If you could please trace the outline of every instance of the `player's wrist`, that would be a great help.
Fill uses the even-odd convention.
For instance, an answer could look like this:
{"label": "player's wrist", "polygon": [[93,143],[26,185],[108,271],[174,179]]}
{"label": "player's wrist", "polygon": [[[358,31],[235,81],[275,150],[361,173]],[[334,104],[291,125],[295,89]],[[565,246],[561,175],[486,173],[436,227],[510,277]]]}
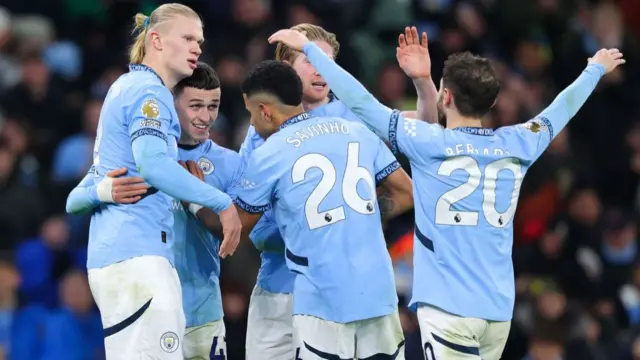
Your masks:
{"label": "player's wrist", "polygon": [[599,70],[600,76],[604,76],[605,72],[606,74],[606,69],[604,65],[596,62],[592,62],[587,65],[587,69],[591,68],[593,69],[597,69],[598,72]]}
{"label": "player's wrist", "polygon": [[414,84],[418,85],[422,85],[426,84],[432,80],[431,75],[428,75],[424,76],[419,76],[411,77],[412,80]]}
{"label": "player's wrist", "polygon": [[302,51],[306,56],[308,53],[315,45],[312,41],[308,41],[303,45],[302,50]]}
{"label": "player's wrist", "polygon": [[188,207],[189,212],[195,216],[197,217],[197,213],[203,208],[203,206],[198,204],[192,203],[190,203]]}
{"label": "player's wrist", "polygon": [[113,183],[114,179],[110,177],[106,176],[97,184],[96,189],[96,196],[99,202],[104,203],[114,203],[113,192]]}

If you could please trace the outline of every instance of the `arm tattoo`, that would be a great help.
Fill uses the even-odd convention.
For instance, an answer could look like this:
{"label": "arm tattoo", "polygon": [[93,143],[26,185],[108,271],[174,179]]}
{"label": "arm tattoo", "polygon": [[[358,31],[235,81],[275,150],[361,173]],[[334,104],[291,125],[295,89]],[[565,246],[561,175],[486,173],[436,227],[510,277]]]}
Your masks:
{"label": "arm tattoo", "polygon": [[379,208],[381,212],[381,216],[386,219],[394,212],[396,205],[389,193],[386,189],[381,189],[378,196],[378,202]]}

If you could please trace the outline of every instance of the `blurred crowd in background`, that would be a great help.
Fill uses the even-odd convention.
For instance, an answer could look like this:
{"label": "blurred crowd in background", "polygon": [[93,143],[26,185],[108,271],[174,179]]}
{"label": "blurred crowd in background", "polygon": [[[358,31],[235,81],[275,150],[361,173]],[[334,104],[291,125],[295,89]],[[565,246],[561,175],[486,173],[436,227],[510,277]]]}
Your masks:
{"label": "blurred crowd in background", "polygon": [[[183,0],[203,17],[206,41],[201,59],[216,67],[222,83],[222,106],[211,136],[218,144],[237,150],[249,126],[239,86],[246,70],[261,60],[273,58],[274,48],[265,40],[273,31],[299,23],[316,23],[335,33],[342,46],[336,61],[362,81],[385,105],[406,110],[415,110],[415,92],[411,82],[394,62],[397,36],[407,24],[428,32],[434,79],[438,85],[443,63],[449,54],[465,50],[495,58],[503,86],[497,105],[483,125],[496,128],[526,121],[543,109],[583,68],[589,55],[602,47],[621,49],[628,63],[604,79],[568,128],[561,133],[525,178],[515,223],[514,256],[517,296],[511,334],[503,360],[565,360],[640,359],[640,251],[638,243],[640,148],[640,1],[534,0]],[[92,161],[92,147],[102,101],[111,83],[126,70],[133,14],[140,11],[148,15],[162,0],[1,0],[0,15],[0,359],[94,360],[104,358],[102,328],[85,276],[88,218],[64,215],[65,197],[85,174]],[[248,242],[223,264],[222,286],[229,360],[244,359],[247,304],[259,264],[259,256]],[[423,359],[415,316],[404,308],[411,294],[413,214],[407,214],[384,225],[395,268],[409,360]]]}

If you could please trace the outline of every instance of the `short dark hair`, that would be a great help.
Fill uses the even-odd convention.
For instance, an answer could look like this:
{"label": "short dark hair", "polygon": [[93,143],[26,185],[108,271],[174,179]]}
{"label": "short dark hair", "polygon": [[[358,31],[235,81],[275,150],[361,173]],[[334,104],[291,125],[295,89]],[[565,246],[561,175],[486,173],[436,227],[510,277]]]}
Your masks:
{"label": "short dark hair", "polygon": [[487,114],[493,105],[497,97],[500,90],[500,83],[495,68],[489,59],[474,55],[468,52],[451,55],[445,62],[443,73],[443,86],[453,92],[455,105],[461,115],[471,117],[482,117]]}
{"label": "short dark hair", "polygon": [[267,60],[260,63],[252,70],[248,74],[245,78],[242,84],[242,92],[248,97],[260,93],[264,93],[275,96],[285,105],[294,106],[300,105],[302,101],[302,83],[299,77],[293,68],[289,65],[279,61],[271,60]]}
{"label": "short dark hair", "polygon": [[174,96],[178,95],[186,88],[194,88],[202,90],[213,90],[220,87],[220,80],[214,68],[206,63],[199,61],[191,76],[183,79],[174,87]]}

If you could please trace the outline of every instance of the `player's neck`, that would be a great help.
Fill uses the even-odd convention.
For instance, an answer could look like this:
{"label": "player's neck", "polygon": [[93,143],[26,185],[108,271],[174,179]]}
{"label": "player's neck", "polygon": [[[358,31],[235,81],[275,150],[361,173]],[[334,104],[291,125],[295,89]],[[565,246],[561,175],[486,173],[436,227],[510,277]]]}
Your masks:
{"label": "player's neck", "polygon": [[303,106],[304,105],[300,105],[298,106],[288,106],[282,110],[278,117],[278,126],[282,125],[283,123],[292,118],[306,111]]}
{"label": "player's neck", "polygon": [[142,64],[147,66],[154,70],[156,73],[162,80],[165,86],[171,90],[175,87],[179,80],[175,76],[171,76],[171,71],[167,68],[163,66],[160,66],[160,62],[155,59],[151,58],[145,58],[142,63]]}
{"label": "player's neck", "polygon": [[326,97],[326,98],[320,101],[312,102],[303,101],[302,105],[304,109],[304,111],[310,111],[315,109],[326,104],[330,101],[330,97]]}
{"label": "player's neck", "polygon": [[482,127],[482,123],[481,119],[477,118],[469,117],[462,116],[458,114],[455,115],[451,114],[447,114],[446,127],[449,129],[454,129],[460,127]]}
{"label": "player's neck", "polygon": [[[181,135],[179,142],[179,145],[184,145],[188,147],[196,146],[200,144],[198,141],[188,136]],[[183,132],[184,134],[184,129]]]}

